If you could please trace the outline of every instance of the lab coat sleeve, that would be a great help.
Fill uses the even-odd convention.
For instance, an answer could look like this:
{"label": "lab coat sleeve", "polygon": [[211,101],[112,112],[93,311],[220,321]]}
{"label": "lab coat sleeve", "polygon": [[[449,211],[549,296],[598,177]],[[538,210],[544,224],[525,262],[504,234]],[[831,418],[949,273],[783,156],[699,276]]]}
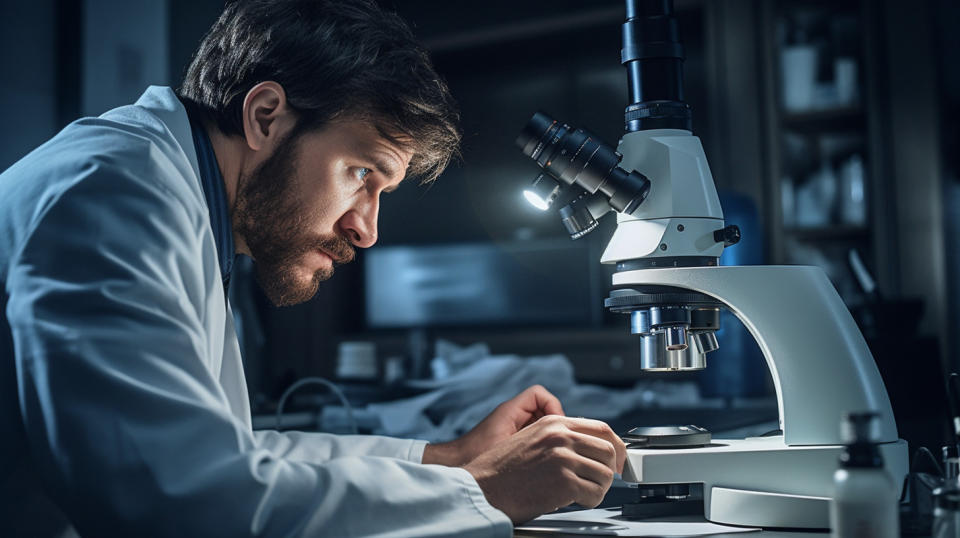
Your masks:
{"label": "lab coat sleeve", "polygon": [[276,455],[287,459],[315,463],[350,455],[365,455],[397,458],[417,463],[421,462],[427,441],[401,439],[382,436],[364,435],[337,435],[308,432],[280,432],[273,430],[260,430],[253,433],[259,445],[271,451]]}
{"label": "lab coat sleeve", "polygon": [[[474,479],[464,470],[372,455],[348,456],[346,450],[331,450],[331,459],[304,457],[304,450],[279,450],[234,417],[209,361],[214,345],[208,331],[211,313],[204,311],[213,276],[201,267],[206,222],[196,204],[151,179],[171,172],[159,157],[147,168],[129,163],[93,162],[82,167],[71,187],[42,201],[13,259],[7,282],[9,298],[7,313],[14,339],[21,414],[33,458],[46,489],[84,536],[449,536],[508,536],[513,528],[504,514],[488,505]],[[416,460],[414,444],[408,444],[407,460]]]}

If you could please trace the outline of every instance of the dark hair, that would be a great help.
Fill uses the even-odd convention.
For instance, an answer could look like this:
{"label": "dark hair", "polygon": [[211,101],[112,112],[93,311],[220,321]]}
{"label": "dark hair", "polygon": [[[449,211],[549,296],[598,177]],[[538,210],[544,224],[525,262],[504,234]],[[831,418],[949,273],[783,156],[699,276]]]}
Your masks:
{"label": "dark hair", "polygon": [[284,88],[288,103],[298,114],[297,132],[321,127],[336,118],[368,120],[389,140],[414,151],[408,173],[427,182],[435,180],[458,152],[460,137],[457,108],[444,81],[435,71],[428,56],[404,21],[394,13],[386,12],[369,0],[239,0],[229,3],[201,43],[177,94],[226,135],[242,134],[242,105],[248,91],[261,81],[275,81]]}

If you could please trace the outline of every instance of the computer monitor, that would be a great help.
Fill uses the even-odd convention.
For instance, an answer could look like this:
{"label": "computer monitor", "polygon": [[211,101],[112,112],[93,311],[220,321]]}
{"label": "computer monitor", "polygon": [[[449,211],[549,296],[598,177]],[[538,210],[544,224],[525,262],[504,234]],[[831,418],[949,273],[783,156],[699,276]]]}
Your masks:
{"label": "computer monitor", "polygon": [[602,298],[598,297],[602,279],[588,244],[561,240],[525,241],[506,244],[478,243],[420,246],[389,246],[370,249],[364,256],[366,321],[369,328],[426,328],[448,326],[596,324],[602,315]]}

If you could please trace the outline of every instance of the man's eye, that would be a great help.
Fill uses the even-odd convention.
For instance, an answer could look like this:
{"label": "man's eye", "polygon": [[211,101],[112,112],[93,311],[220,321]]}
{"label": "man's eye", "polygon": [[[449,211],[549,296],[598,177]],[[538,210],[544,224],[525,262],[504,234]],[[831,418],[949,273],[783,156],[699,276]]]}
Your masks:
{"label": "man's eye", "polygon": [[356,176],[360,181],[364,181],[365,180],[365,176],[371,172],[371,169],[367,168],[358,168],[355,172]]}

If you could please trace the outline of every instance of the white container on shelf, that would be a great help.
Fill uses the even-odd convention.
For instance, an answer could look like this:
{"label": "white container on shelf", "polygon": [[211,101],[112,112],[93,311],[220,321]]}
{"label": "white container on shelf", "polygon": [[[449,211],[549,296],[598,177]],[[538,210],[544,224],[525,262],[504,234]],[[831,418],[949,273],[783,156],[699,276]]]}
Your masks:
{"label": "white container on shelf", "polygon": [[815,104],[816,78],[816,71],[818,59],[817,49],[812,45],[803,44],[784,47],[781,53],[781,66],[783,103],[786,110],[792,112],[800,112],[813,109]]}
{"label": "white container on shelf", "polygon": [[781,177],[781,191],[782,219],[784,226],[791,227],[796,225],[796,192],[793,178],[787,176]]}
{"label": "white container on shelf", "polygon": [[862,157],[858,154],[854,154],[840,166],[840,209],[841,219],[844,224],[855,226],[862,226],[866,224],[866,216],[867,212],[865,190],[864,166]]}
{"label": "white container on shelf", "polygon": [[822,227],[830,224],[837,198],[837,177],[829,162],[824,161],[818,171],[813,174],[805,183],[797,189],[796,198],[796,224],[800,227]]}
{"label": "white container on shelf", "polygon": [[859,92],[857,76],[857,63],[855,59],[850,57],[837,57],[834,62],[834,80],[838,104],[842,106],[849,106],[857,104],[859,100]]}

